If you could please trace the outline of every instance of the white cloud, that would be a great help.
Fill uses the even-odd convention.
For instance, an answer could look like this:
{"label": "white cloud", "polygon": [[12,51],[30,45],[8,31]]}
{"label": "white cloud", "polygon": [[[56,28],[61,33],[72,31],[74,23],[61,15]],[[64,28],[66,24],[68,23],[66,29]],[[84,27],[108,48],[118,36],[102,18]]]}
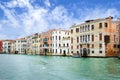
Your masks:
{"label": "white cloud", "polygon": [[13,0],[7,3],[6,4],[7,7],[11,8],[18,7],[22,7],[20,8],[24,7],[27,7],[31,9],[33,6],[32,7],[31,2],[34,2],[34,0]]}
{"label": "white cloud", "polygon": [[105,18],[109,16],[111,16],[115,17],[115,18],[120,16],[119,11],[115,8],[109,8],[107,9],[103,8],[99,8],[95,7],[97,8],[92,8],[90,9],[88,8],[84,10],[83,9],[79,10],[80,15],[81,13],[80,17],[81,21],[92,19],[101,18]]}
{"label": "white cloud", "polygon": [[[90,19],[101,18],[106,17],[111,15],[113,16],[117,16],[119,15],[119,11],[118,10],[114,8],[106,9],[95,8],[91,9],[87,8],[83,9],[76,9],[76,13],[77,13],[80,15],[76,18],[74,17],[75,13],[71,12],[70,12],[63,6],[57,6],[53,9],[52,10],[50,9],[49,8],[51,5],[49,1],[50,0],[45,0],[44,2],[47,7],[47,8],[44,8],[40,6],[34,5],[33,7],[32,3],[35,0],[14,0],[10,2],[9,2],[4,5],[1,5],[0,3],[0,7],[4,12],[6,16],[6,18],[0,21],[0,31],[4,32],[6,29],[6,27],[10,27],[7,29],[13,30],[8,32],[11,33],[16,33],[13,35],[9,35],[6,33],[4,33],[3,37],[14,38],[12,37],[18,38],[16,37],[30,35],[34,33],[39,32],[39,33],[52,28],[63,28],[65,29],[71,27],[71,25],[75,23],[79,23],[85,20]],[[22,14],[17,14],[17,11],[15,9],[16,7],[23,8],[27,9],[27,11],[20,13]],[[0,37],[1,40],[3,38],[1,37]],[[7,9],[10,8],[12,9]],[[5,36],[6,35],[8,36]]]}
{"label": "white cloud", "polygon": [[9,25],[7,26],[17,27],[18,26],[18,22],[16,18],[15,19],[16,14],[15,16],[14,11],[9,10],[2,5],[0,5],[0,7],[4,12],[7,18],[7,20],[4,20],[4,24]]}
{"label": "white cloud", "polygon": [[50,7],[51,5],[49,0],[45,0],[44,3],[47,7]]}

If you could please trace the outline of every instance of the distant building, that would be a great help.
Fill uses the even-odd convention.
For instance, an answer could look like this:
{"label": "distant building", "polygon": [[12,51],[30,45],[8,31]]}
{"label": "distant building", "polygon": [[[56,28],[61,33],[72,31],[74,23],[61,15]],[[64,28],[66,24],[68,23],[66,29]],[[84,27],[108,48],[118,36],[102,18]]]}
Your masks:
{"label": "distant building", "polygon": [[32,53],[36,54],[40,54],[40,34],[36,33],[38,34],[34,34],[34,37],[32,37]]}
{"label": "distant building", "polygon": [[10,50],[13,55],[15,52],[15,40],[14,40],[12,41],[11,42],[11,48],[10,49],[12,50]]}
{"label": "distant building", "polygon": [[54,31],[54,29],[44,32],[41,33],[40,46],[40,54],[43,55],[51,55],[52,53],[52,31]]}
{"label": "distant building", "polygon": [[26,54],[27,52],[27,42],[25,38],[20,38],[15,40],[15,45],[13,45],[15,49],[15,54]]}
{"label": "distant building", "polygon": [[0,53],[2,53],[3,41],[1,39],[0,44]]}
{"label": "distant building", "polygon": [[[118,18],[116,22],[118,29],[117,27],[117,31],[119,36],[119,46],[120,44],[120,18]],[[118,56],[120,60],[120,45],[119,47],[119,53]]]}
{"label": "distant building", "polygon": [[70,55],[70,31],[69,30],[65,30],[57,29],[53,31],[52,32],[52,55]]}
{"label": "distant building", "polygon": [[79,54],[83,56],[89,56],[104,57],[113,56],[117,56],[119,52],[119,46],[120,48],[119,41],[119,28],[116,24],[116,21],[112,21],[113,17],[110,16],[110,17],[102,19],[90,20],[84,21],[86,22],[78,25],[73,25],[71,28],[71,53],[74,54]]}
{"label": "distant building", "polygon": [[11,43],[15,40],[4,40],[3,42],[2,49],[3,47],[3,52],[6,53],[11,53]]}
{"label": "distant building", "polygon": [[37,33],[26,37],[27,43],[27,53],[30,54],[40,54],[40,39],[41,35]]}
{"label": "distant building", "polygon": [[69,30],[54,29],[41,33],[40,48],[41,53],[39,54],[46,55],[70,55],[70,34]]}

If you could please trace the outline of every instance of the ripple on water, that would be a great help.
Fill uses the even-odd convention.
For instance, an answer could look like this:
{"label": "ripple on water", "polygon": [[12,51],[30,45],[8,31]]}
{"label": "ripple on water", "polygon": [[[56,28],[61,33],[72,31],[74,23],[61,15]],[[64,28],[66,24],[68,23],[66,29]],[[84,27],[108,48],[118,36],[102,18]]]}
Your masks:
{"label": "ripple on water", "polygon": [[113,58],[85,58],[87,59],[82,58],[78,58],[62,57],[48,56],[50,57],[36,56],[18,55],[11,55],[3,54],[5,55],[0,54],[0,79],[3,80],[39,80],[119,80],[120,78],[120,60]]}

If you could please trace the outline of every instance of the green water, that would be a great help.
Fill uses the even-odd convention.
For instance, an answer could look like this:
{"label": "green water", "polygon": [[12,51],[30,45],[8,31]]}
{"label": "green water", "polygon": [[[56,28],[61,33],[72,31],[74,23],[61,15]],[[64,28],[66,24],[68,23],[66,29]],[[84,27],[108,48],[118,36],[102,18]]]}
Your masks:
{"label": "green water", "polygon": [[0,80],[120,80],[120,60],[116,58],[77,58],[65,57],[47,56],[39,56],[21,55],[14,55],[4,54],[0,54]]}

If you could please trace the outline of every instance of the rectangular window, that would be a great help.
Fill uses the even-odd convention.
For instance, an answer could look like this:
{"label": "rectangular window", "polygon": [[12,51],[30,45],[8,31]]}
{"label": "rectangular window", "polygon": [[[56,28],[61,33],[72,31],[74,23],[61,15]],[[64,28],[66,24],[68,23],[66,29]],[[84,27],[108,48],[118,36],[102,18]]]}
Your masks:
{"label": "rectangular window", "polygon": [[77,43],[79,43],[79,37],[77,37]]}
{"label": "rectangular window", "polygon": [[59,35],[59,40],[61,40],[61,37]]}
{"label": "rectangular window", "polygon": [[71,38],[71,43],[73,43],[73,38]]}
{"label": "rectangular window", "polygon": [[89,48],[89,46],[91,45],[87,44],[87,48]]}
{"label": "rectangular window", "polygon": [[92,41],[94,41],[94,35],[92,35]]}
{"label": "rectangular window", "polygon": [[57,54],[57,50],[56,48],[56,52]]}
{"label": "rectangular window", "polygon": [[68,55],[69,53],[69,48],[68,50]]}
{"label": "rectangular window", "polygon": [[65,47],[65,44],[63,44],[63,47]]}
{"label": "rectangular window", "polygon": [[99,48],[102,48],[102,44],[99,44]]}
{"label": "rectangular window", "polygon": [[62,50],[60,48],[60,53],[62,53]]}
{"label": "rectangular window", "polygon": [[118,45],[114,44],[114,48],[118,47],[116,46]]}
{"label": "rectangular window", "polygon": [[54,41],[54,37],[53,35],[53,39]]}
{"label": "rectangular window", "polygon": [[109,43],[110,41],[110,36],[104,36],[104,39],[105,45]]}
{"label": "rectangular window", "polygon": [[87,24],[85,27],[85,31],[87,31]]}
{"label": "rectangular window", "polygon": [[102,41],[102,33],[100,33],[99,36],[100,41]]}
{"label": "rectangular window", "polygon": [[56,35],[56,39],[57,41],[57,37]]}
{"label": "rectangular window", "polygon": [[80,36],[80,42],[82,42],[82,36]]}
{"label": "rectangular window", "polygon": [[82,45],[80,45],[80,48],[82,48]]}
{"label": "rectangular window", "polygon": [[116,42],[116,35],[114,35],[114,42]]}
{"label": "rectangular window", "polygon": [[79,49],[79,45],[77,45],[77,49]]}
{"label": "rectangular window", "polygon": [[88,41],[90,41],[90,35],[88,35]]}
{"label": "rectangular window", "polygon": [[92,48],[94,48],[94,44],[92,44]]}
{"label": "rectangular window", "polygon": [[53,46],[54,48],[54,43]]}
{"label": "rectangular window", "polygon": [[102,28],[102,23],[99,23],[99,28]]}
{"label": "rectangular window", "polygon": [[94,30],[94,25],[92,25],[92,30]]}
{"label": "rectangular window", "polygon": [[108,27],[108,25],[109,24],[105,23],[105,27]]}
{"label": "rectangular window", "polygon": [[59,47],[61,47],[61,44],[59,44]]}
{"label": "rectangular window", "polygon": [[90,25],[88,25],[88,32],[90,29]]}
{"label": "rectangular window", "polygon": [[76,28],[76,33],[80,32],[79,31],[79,28]]}
{"label": "rectangular window", "polygon": [[73,46],[71,46],[71,49],[73,49]]}
{"label": "rectangular window", "polygon": [[73,29],[71,29],[71,35],[73,33]]}
{"label": "rectangular window", "polygon": [[69,47],[69,44],[67,42],[67,47]]}

